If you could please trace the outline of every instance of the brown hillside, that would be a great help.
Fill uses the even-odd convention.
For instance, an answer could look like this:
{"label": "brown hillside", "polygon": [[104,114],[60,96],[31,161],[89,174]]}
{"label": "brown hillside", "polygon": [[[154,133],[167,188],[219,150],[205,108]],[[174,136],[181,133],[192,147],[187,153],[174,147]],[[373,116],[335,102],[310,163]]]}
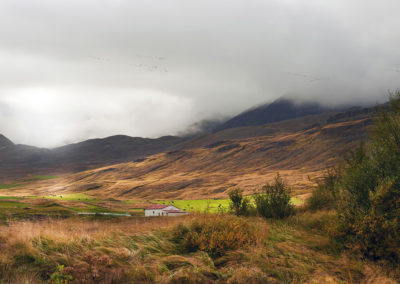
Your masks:
{"label": "brown hillside", "polygon": [[321,117],[315,116],[292,121],[256,127],[230,129],[198,138],[185,145],[179,150],[152,155],[142,161],[122,163],[76,173],[63,175],[57,179],[37,182],[15,189],[13,193],[50,194],[72,192],[83,192],[94,196],[124,199],[174,199],[213,198],[226,197],[228,191],[236,187],[240,187],[251,193],[257,190],[279,171],[294,188],[296,195],[304,194],[313,183],[312,179],[319,176],[325,167],[336,163],[345,152],[359,144],[365,137],[365,129],[370,123],[372,119],[364,118],[358,120],[319,125]]}

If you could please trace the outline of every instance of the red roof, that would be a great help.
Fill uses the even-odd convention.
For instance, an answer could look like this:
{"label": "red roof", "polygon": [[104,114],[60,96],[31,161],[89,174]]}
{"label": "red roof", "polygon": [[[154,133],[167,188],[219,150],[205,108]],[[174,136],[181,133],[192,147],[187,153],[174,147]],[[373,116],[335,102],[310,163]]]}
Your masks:
{"label": "red roof", "polygon": [[159,204],[155,204],[150,206],[146,208],[145,209],[145,210],[149,210],[162,209],[167,207],[171,205],[163,205]]}

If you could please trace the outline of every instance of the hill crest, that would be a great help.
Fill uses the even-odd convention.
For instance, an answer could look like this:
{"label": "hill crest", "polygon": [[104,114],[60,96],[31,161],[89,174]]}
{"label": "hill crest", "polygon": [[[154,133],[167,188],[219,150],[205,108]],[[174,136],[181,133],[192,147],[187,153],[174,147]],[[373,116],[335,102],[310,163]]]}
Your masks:
{"label": "hill crest", "polygon": [[226,129],[239,127],[263,125],[269,123],[278,122],[303,116],[319,114],[333,109],[324,107],[315,102],[298,102],[285,98],[281,98],[273,102],[249,109],[230,119],[218,126],[214,131],[215,132]]}

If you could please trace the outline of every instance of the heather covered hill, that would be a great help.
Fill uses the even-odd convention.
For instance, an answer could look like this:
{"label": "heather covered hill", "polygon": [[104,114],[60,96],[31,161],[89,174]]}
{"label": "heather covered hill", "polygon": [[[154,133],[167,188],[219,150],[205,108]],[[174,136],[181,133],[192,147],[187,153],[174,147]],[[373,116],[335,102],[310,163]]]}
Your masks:
{"label": "heather covered hill", "polygon": [[42,181],[16,188],[25,194],[41,192],[54,193],[54,191],[69,192],[83,192],[90,190],[90,194],[119,198],[177,198],[204,197],[224,197],[231,188],[238,186],[245,188],[249,193],[257,190],[260,185],[280,171],[288,178],[300,194],[314,182],[309,177],[318,176],[323,169],[337,162],[342,154],[358,145],[366,136],[366,128],[371,122],[376,109],[372,108],[359,111],[350,110],[342,113],[330,111],[262,125],[230,128],[216,132],[182,138],[174,136],[167,136],[156,139],[139,138],[120,135],[101,139],[94,139],[53,149],[46,149],[9,143],[0,148],[0,179],[6,181],[14,181],[34,174],[63,176],[58,180]]}
{"label": "heather covered hill", "polygon": [[315,103],[296,103],[290,100],[280,99],[271,104],[260,107],[238,115],[221,125],[214,131],[209,130],[213,128],[202,128],[203,132],[182,137],[174,136],[165,136],[155,139],[117,135],[104,138],[92,139],[51,149],[41,148],[26,145],[14,144],[4,136],[0,136],[0,180],[14,179],[24,177],[30,174],[58,174],[76,172],[124,162],[137,162],[155,154],[173,151],[205,147],[214,143],[264,136],[271,136],[287,132],[301,131],[324,124],[328,121],[335,122],[343,122],[370,117],[373,109],[365,109],[361,112],[348,111],[343,113],[333,110],[328,110]]}
{"label": "heather covered hill", "polygon": [[228,191],[238,186],[246,189],[248,193],[255,191],[279,171],[293,186],[297,195],[307,192],[313,183],[312,178],[318,176],[325,167],[336,163],[345,152],[355,147],[366,137],[365,130],[372,121],[368,118],[330,124],[315,124],[301,129],[281,126],[296,124],[288,121],[281,124],[267,125],[257,130],[258,136],[248,134],[249,129],[237,128],[239,138],[233,139],[232,129],[228,134],[222,132],[199,138],[194,141],[185,143],[184,148],[153,155],[142,160],[127,162],[71,174],[67,174],[58,179],[34,183],[15,189],[15,192],[34,192],[38,194],[50,194],[64,192],[83,192],[94,196],[111,197],[121,199],[193,198],[210,197],[226,197]]}

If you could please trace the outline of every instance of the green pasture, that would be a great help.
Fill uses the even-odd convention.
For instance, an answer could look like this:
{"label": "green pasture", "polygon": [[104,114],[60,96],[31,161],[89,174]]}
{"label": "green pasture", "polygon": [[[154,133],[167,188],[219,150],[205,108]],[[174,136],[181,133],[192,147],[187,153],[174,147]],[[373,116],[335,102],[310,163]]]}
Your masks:
{"label": "green pasture", "polygon": [[199,199],[195,200],[159,200],[155,201],[156,203],[163,204],[170,204],[175,206],[183,210],[188,211],[197,211],[204,212],[206,211],[212,213],[218,212],[220,210],[227,211],[229,208],[229,199]]}
{"label": "green pasture", "polygon": [[16,187],[20,185],[16,184],[0,184],[0,189],[11,189]]}
{"label": "green pasture", "polygon": [[[225,212],[229,210],[230,204],[230,199],[196,199],[192,200],[157,200],[152,202],[160,204],[170,204],[175,206],[183,210],[190,212],[196,211],[203,212],[207,212],[214,213],[218,212],[223,211]],[[292,197],[291,202],[294,205],[300,205],[304,202],[296,197]]]}
{"label": "green pasture", "polygon": [[[27,196],[23,197],[17,196],[0,196],[0,217],[9,216],[27,216],[36,214],[57,215],[72,215],[80,212],[101,213],[121,213],[130,212],[136,215],[143,215],[143,209],[139,208],[128,208],[122,212],[105,207],[102,199],[98,199],[83,193],[70,193],[68,194],[62,194],[42,196]],[[207,212],[211,213],[226,212],[230,210],[230,199],[193,199],[191,200],[148,200],[149,203],[170,204],[188,212]],[[35,205],[28,200],[31,199],[42,199],[51,200],[51,203],[43,205]],[[134,204],[141,201],[135,200],[115,200],[115,202],[119,202],[127,204]],[[303,200],[293,197],[291,201],[294,205],[301,205]],[[71,201],[71,204],[65,203],[57,203],[60,201]],[[251,198],[253,196],[247,196]]]}

